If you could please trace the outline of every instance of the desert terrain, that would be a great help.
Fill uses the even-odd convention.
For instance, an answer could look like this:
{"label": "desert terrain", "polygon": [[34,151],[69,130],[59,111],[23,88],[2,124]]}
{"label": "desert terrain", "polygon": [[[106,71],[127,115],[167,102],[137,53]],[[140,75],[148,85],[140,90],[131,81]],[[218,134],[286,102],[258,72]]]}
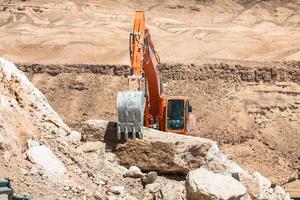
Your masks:
{"label": "desert terrain", "polygon": [[294,196],[299,196],[300,162],[300,1],[253,1],[236,0],[170,1],[166,0],[138,1],[91,1],[58,1],[29,0],[17,1],[0,1],[0,55],[16,63],[17,67],[27,75],[29,79],[45,96],[50,104],[68,126],[79,131],[83,131],[84,121],[91,119],[116,120],[116,99],[117,91],[127,89],[127,78],[129,71],[128,38],[132,28],[134,10],[146,10],[146,22],[162,62],[161,70],[165,95],[184,95],[190,98],[194,113],[197,118],[197,136],[217,141],[222,151],[242,167],[250,171],[258,171],[271,180],[273,184],[281,185]]}

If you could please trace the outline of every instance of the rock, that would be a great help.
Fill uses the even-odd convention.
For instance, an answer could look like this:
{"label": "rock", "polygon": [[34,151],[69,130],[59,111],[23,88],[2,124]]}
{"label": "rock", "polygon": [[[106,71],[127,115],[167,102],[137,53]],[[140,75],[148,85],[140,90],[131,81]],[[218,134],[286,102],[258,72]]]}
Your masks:
{"label": "rock", "polygon": [[175,185],[173,184],[165,184],[167,185],[163,185],[161,189],[161,195],[163,200],[180,200],[185,199],[186,194],[183,194],[183,193],[185,189],[183,184],[182,187],[179,187],[177,186],[179,185],[181,186],[181,184]]}
{"label": "rock", "polygon": [[110,152],[106,152],[105,155],[105,160],[106,160],[112,163],[115,162],[116,158],[116,155],[115,154]]}
{"label": "rock", "polygon": [[33,165],[30,170],[30,174],[34,176],[38,176],[39,174],[39,169],[35,166]]}
{"label": "rock", "polygon": [[103,141],[105,136],[105,135],[109,122],[104,120],[87,120],[83,125],[83,129],[84,137],[86,140],[93,141]]}
{"label": "rock", "polygon": [[290,198],[289,194],[284,191],[282,187],[278,186],[277,185],[274,189],[274,191],[272,195],[271,196],[271,200],[290,200]]}
{"label": "rock", "polygon": [[124,194],[125,190],[124,186],[113,186],[109,188],[109,192],[114,193],[112,194],[120,195]]}
{"label": "rock", "polygon": [[35,147],[40,145],[39,142],[31,139],[27,140],[27,146],[28,148]]}
{"label": "rock", "polygon": [[126,166],[136,166],[145,171],[156,171],[162,173],[174,173],[187,174],[190,170],[200,168],[205,161],[206,154],[214,143],[213,141],[196,137],[182,135],[172,134],[145,128],[144,131],[144,140],[130,140],[123,144],[119,144],[116,150],[116,154],[119,158],[121,163]]}
{"label": "rock", "polygon": [[146,189],[148,193],[149,192],[153,194],[158,192],[160,190],[161,186],[159,183],[151,183],[153,184],[149,184],[145,186],[145,191]]}
{"label": "rock", "polygon": [[149,172],[146,176],[142,177],[142,183],[145,185],[149,184],[154,183],[157,177],[157,172],[152,171],[154,172]]}
{"label": "rock", "polygon": [[9,151],[5,151],[4,154],[4,159],[5,163],[11,162],[10,161],[11,157],[11,153]]}
{"label": "rock", "polygon": [[230,176],[218,174],[211,172],[204,168],[200,168],[189,172],[186,179],[186,186],[187,198],[190,200],[194,200],[211,199],[216,200],[241,199],[247,192],[246,188],[239,182]]}
{"label": "rock", "polygon": [[1,132],[0,133],[0,148],[2,148],[4,141],[4,139]]}
{"label": "rock", "polygon": [[65,191],[69,191],[70,189],[70,187],[68,186],[66,186],[62,189]]}
{"label": "rock", "polygon": [[270,199],[272,194],[273,194],[273,190],[271,186],[271,181],[266,178],[257,172],[252,173],[242,169],[242,168],[231,160],[226,157],[219,149],[217,145],[213,145],[209,150],[206,157],[207,161],[203,166],[211,171],[232,176],[232,174],[237,175],[240,181],[247,189],[248,195],[244,196],[243,195],[243,199],[250,199],[248,198],[257,199]]}
{"label": "rock", "polygon": [[23,72],[22,72],[12,63],[3,58],[0,58],[0,73],[3,77],[2,76],[2,81],[8,83],[13,80],[15,85],[13,86],[18,88],[16,95],[20,97],[29,104],[29,106],[35,108],[35,115],[40,116],[38,117],[46,116],[45,121],[50,121],[56,125],[63,128],[65,131],[70,132],[69,128],[62,120],[59,116],[48,103],[45,97],[28,79]]}
{"label": "rock", "polygon": [[101,180],[97,180],[96,183],[98,185],[105,186],[106,185],[108,181],[103,179],[99,179]]}
{"label": "rock", "polygon": [[68,141],[75,143],[80,141],[81,139],[81,133],[73,130],[74,131],[70,131],[72,132],[66,137],[70,140]]}
{"label": "rock", "polygon": [[139,168],[135,166],[131,166],[125,174],[126,177],[135,178],[142,178],[144,175],[142,172]]}
{"label": "rock", "polygon": [[96,152],[104,148],[105,150],[105,144],[102,144],[104,143],[97,141],[99,142],[89,142],[85,143],[78,148],[80,150],[85,153]]}
{"label": "rock", "polygon": [[20,168],[20,172],[23,176],[27,176],[28,175],[28,171],[25,169],[24,168]]}
{"label": "rock", "polygon": [[239,175],[240,179],[240,182],[246,187],[248,192],[252,199],[270,199],[273,192],[271,181],[264,177],[259,173],[258,172],[254,172],[253,174],[244,172]]}
{"label": "rock", "polygon": [[94,199],[97,200],[104,200],[105,199],[103,194],[97,191],[96,191],[94,195]]}
{"label": "rock", "polygon": [[65,174],[66,173],[66,169],[64,165],[49,148],[44,145],[40,145],[42,146],[36,146],[29,148],[27,152],[26,153],[30,161],[37,164],[43,168],[46,172],[52,175],[58,175],[60,176]]}

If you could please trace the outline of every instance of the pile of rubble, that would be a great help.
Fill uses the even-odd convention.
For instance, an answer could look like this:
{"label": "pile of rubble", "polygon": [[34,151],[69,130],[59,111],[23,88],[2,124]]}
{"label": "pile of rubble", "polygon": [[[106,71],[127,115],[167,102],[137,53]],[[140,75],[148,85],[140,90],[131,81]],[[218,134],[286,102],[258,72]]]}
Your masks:
{"label": "pile of rubble", "polygon": [[243,169],[223,154],[214,141],[195,137],[165,133],[145,128],[145,138],[142,140],[116,141],[116,123],[99,120],[90,120],[85,122],[81,133],[69,128],[47,102],[43,94],[34,87],[22,72],[11,63],[0,57],[0,154],[2,161],[0,167],[0,177],[12,179],[12,186],[20,193],[29,193],[36,199],[161,199],[167,200],[180,199],[269,199],[290,199],[281,187],[273,185],[270,181],[257,172],[252,173]]}

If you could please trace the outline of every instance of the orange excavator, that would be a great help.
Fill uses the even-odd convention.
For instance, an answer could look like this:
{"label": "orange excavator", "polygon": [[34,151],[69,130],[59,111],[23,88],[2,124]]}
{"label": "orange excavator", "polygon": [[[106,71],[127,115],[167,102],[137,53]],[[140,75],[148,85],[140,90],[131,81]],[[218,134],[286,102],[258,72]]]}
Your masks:
{"label": "orange excavator", "polygon": [[129,49],[131,65],[130,70],[130,76],[128,77],[129,85],[129,91],[119,91],[117,97],[117,111],[118,117],[117,127],[118,139],[124,138],[127,139],[143,138],[143,126],[156,129],[161,131],[182,134],[186,134],[195,129],[196,118],[191,114],[192,108],[187,97],[182,96],[168,97],[162,95],[163,91],[163,86],[159,70],[160,64],[160,59],[154,47],[148,28],[145,27],[145,17],[143,11],[136,11],[135,15],[133,32],[130,34],[129,41]]}

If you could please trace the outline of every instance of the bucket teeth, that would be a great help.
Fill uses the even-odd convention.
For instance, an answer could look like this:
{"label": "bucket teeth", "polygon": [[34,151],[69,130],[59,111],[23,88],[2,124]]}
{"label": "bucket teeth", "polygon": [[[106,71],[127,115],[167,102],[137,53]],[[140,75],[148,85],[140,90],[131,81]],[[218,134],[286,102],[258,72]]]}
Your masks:
{"label": "bucket teeth", "polygon": [[121,133],[119,125],[117,128],[117,139],[120,140],[121,138]]}
{"label": "bucket teeth", "polygon": [[125,136],[125,140],[129,139],[128,138],[128,128],[126,126],[124,136]]}
{"label": "bucket teeth", "polygon": [[133,127],[132,138],[134,141],[136,138],[136,134],[135,127]]}

